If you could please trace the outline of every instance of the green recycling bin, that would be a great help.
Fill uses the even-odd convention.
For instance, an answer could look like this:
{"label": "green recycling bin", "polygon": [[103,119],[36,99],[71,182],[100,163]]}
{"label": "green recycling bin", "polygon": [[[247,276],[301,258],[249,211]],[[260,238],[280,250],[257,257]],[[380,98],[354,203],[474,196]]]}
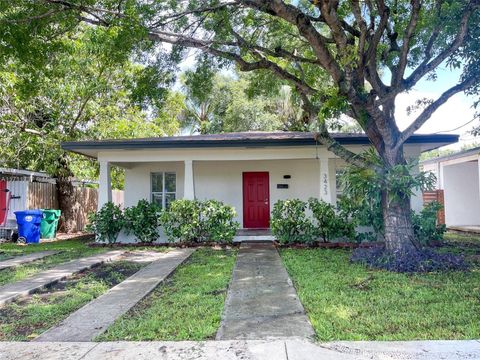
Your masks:
{"label": "green recycling bin", "polygon": [[47,209],[43,209],[43,218],[41,222],[40,227],[41,238],[46,239],[50,239],[55,238],[59,220],[60,219],[61,211],[59,210]]}

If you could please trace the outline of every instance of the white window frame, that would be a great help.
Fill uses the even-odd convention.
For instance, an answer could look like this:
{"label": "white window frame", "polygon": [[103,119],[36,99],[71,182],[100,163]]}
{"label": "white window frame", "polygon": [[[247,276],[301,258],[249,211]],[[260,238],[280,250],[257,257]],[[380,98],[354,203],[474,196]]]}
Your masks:
{"label": "white window frame", "polygon": [[[177,179],[176,172],[166,171],[160,171],[158,172],[154,172],[150,173],[150,200],[153,204],[155,194],[159,194],[162,195],[162,206],[161,204],[162,209],[166,209],[166,195],[170,194],[174,194],[176,200],[177,198],[177,191],[176,193],[177,185],[176,183]],[[165,187],[166,181],[165,181],[167,173],[168,174],[173,174],[175,177],[175,190],[174,192],[170,191],[166,191]],[[162,176],[162,190],[161,192],[157,191],[153,191],[153,176],[155,175],[159,175],[161,174]]]}

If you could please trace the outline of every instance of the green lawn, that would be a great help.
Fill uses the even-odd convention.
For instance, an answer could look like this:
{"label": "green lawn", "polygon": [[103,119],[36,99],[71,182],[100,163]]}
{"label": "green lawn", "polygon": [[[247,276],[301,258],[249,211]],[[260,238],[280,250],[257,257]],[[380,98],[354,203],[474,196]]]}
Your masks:
{"label": "green lawn", "polygon": [[201,340],[210,339],[214,337],[219,327],[228,285],[230,280],[236,256],[236,250],[198,249],[187,262],[180,266],[175,272],[164,284],[159,286],[153,293],[138,304],[129,312],[108,329],[108,331],[97,339],[102,341],[119,340]]}
{"label": "green lawn", "polygon": [[56,265],[70,260],[95,254],[100,252],[104,252],[110,250],[107,248],[92,248],[85,245],[93,240],[92,239],[86,239],[82,240],[68,240],[20,246],[13,243],[0,244],[0,254],[4,259],[40,251],[51,250],[61,251],[59,253],[22,265],[11,268],[0,270],[0,286],[13,282],[21,280],[38,272],[52,267]]}
{"label": "green lawn", "polygon": [[124,261],[120,261],[112,263],[107,263],[81,273],[76,274],[66,280],[38,292],[34,295],[7,305],[0,309],[0,340],[9,341],[20,341],[32,339],[61,321],[71,313],[90,301],[99,296],[140,269],[142,265]]}
{"label": "green lawn", "polygon": [[341,340],[402,340],[425,339],[480,339],[480,263],[472,257],[472,247],[467,245],[468,251],[461,250],[468,243],[480,250],[480,239],[447,235],[447,240],[453,244],[448,249],[456,248],[456,252],[465,253],[473,263],[470,273],[456,272],[436,274],[408,275],[368,269],[364,266],[349,263],[350,251],[327,249],[281,249],[281,255],[320,341]]}

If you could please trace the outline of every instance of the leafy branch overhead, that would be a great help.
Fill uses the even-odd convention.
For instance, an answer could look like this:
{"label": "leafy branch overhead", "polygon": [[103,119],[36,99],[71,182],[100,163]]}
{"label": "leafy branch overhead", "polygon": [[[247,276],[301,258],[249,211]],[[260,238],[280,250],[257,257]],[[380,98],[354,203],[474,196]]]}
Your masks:
{"label": "leafy branch overhead", "polygon": [[[479,86],[479,15],[480,0],[431,0],[393,1],[325,0],[289,2],[278,0],[151,1],[147,3],[139,1],[85,0],[47,0],[36,2],[16,0],[16,5],[3,15],[3,22],[7,26],[22,27],[29,42],[34,43],[26,29],[34,31],[33,39],[43,37],[53,38],[61,32],[81,23],[114,29],[121,35],[122,46],[116,46],[117,55],[123,53],[117,49],[128,49],[140,52],[157,44],[170,44],[174,53],[181,54],[184,48],[194,48],[229,63],[233,62],[243,71],[268,71],[294,87],[301,97],[311,122],[315,121],[327,97],[333,93],[347,102],[341,111],[358,121],[384,159],[393,165],[397,153],[407,139],[426,122],[437,109],[456,93],[464,91],[478,94]],[[462,77],[439,97],[425,104],[417,118],[405,130],[400,131],[395,121],[395,99],[398,94],[410,90],[422,79],[434,76],[436,68],[445,63],[452,67],[463,67]],[[361,159],[340,146],[329,135],[324,122],[319,121],[319,139],[340,156],[361,166]]]}

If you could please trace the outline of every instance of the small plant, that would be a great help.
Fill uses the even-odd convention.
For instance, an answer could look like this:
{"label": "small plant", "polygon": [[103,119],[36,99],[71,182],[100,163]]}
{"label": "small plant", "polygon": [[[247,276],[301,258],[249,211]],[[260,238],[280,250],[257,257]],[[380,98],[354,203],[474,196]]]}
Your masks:
{"label": "small plant", "polygon": [[323,242],[328,242],[337,238],[344,238],[351,239],[355,238],[355,224],[348,219],[348,214],[344,212],[337,212],[333,205],[321,200],[315,198],[311,198],[308,200],[308,204],[313,216],[315,229],[318,235],[322,238]]}
{"label": "small plant", "polygon": [[442,205],[437,202],[433,202],[426,205],[418,214],[412,211],[412,220],[414,228],[415,236],[418,242],[423,245],[428,245],[432,241],[439,241],[443,239],[443,236],[446,230],[446,226],[437,224],[437,215],[438,211],[442,209]]}
{"label": "small plant", "polygon": [[111,202],[106,202],[99,211],[92,213],[88,215],[89,224],[87,226],[87,230],[95,233],[97,241],[102,242],[106,241],[111,244],[116,242],[118,235],[125,223],[123,214],[119,206],[116,205]]}
{"label": "small plant", "polygon": [[133,233],[139,242],[152,242],[158,239],[159,235],[158,228],[160,224],[158,215],[159,209],[157,205],[146,200],[142,199],[135,206],[125,209],[124,213],[125,221],[125,230],[127,234]]}
{"label": "small plant", "polygon": [[213,200],[200,201],[198,200],[176,200],[171,203],[169,208],[161,213],[161,221],[169,241],[192,242],[201,242],[210,241],[227,243],[232,241],[240,224],[234,221],[236,214],[233,207],[226,205],[219,201]]}
{"label": "small plant", "polygon": [[280,200],[275,203],[272,213],[271,224],[271,229],[274,236],[278,239],[280,243],[313,243],[316,239],[316,232],[312,223],[306,214],[307,203],[298,199],[294,199],[290,200]]}

